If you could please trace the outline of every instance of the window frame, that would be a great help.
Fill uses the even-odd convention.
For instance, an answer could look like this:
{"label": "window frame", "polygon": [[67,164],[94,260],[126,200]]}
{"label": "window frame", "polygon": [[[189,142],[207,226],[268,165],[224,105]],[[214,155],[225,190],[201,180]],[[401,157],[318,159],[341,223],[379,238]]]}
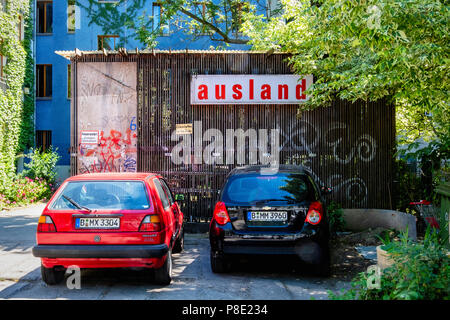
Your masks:
{"label": "window frame", "polygon": [[4,69],[7,63],[7,58],[1,54],[0,55],[0,80],[5,80],[6,78],[5,74],[4,73]]}
{"label": "window frame", "polygon": [[[66,22],[67,28],[67,33],[70,34],[74,34],[76,31],[76,0],[67,0],[67,11],[66,9],[67,18]],[[70,26],[73,27],[73,30],[69,28],[69,19],[71,19],[73,14],[73,16],[74,21],[73,26],[71,24]],[[72,7],[73,12],[72,10],[70,17],[69,14],[69,10]]]}
{"label": "window frame", "polygon": [[[160,199],[164,210],[168,210],[171,206],[170,201],[161,184],[160,179],[156,178],[152,180],[155,187],[157,193]],[[164,206],[164,202],[163,197],[164,196],[167,202],[167,206]],[[158,184],[160,188],[160,190],[159,191]],[[162,190],[162,194],[160,193]]]}
{"label": "window frame", "polygon": [[[47,69],[50,65],[51,69],[51,76],[53,81],[52,68],[52,64],[36,64],[36,99],[39,100],[48,100],[52,99],[52,95],[48,96],[47,94],[46,96],[47,90]],[[40,89],[40,83],[37,78],[38,76],[38,67],[42,67],[41,66],[43,67],[43,72],[44,78],[43,82],[44,88],[44,96],[38,96],[39,92],[40,92],[39,87]],[[52,85],[52,81],[51,83],[51,91],[53,95]]]}
{"label": "window frame", "polygon": [[[113,48],[111,49],[106,49],[105,47],[105,50],[116,50],[116,39],[119,39],[119,35],[97,35],[97,43],[98,49],[99,51],[103,50],[104,46],[104,44],[103,39],[107,38],[111,38],[114,39]],[[100,41],[101,39],[101,48],[98,46]]]}
{"label": "window frame", "polygon": [[[37,130],[35,131],[36,141],[36,148],[38,148],[42,147],[41,151],[47,151],[52,145],[52,130]],[[43,143],[42,142],[40,146],[38,146],[38,141],[39,133],[42,133],[42,137],[44,141],[48,140],[51,142],[47,144]]]}
{"label": "window frame", "polygon": [[[38,8],[36,8],[36,16],[37,14],[36,21],[36,34],[39,35],[51,35],[53,32],[53,0],[37,0],[36,6],[38,6],[39,3],[44,3],[44,31],[42,32],[38,32],[39,26],[39,20],[40,16],[38,14]],[[52,31],[50,32],[47,31],[47,5],[45,5],[50,3],[52,6],[52,18],[51,27]]]}
{"label": "window frame", "polygon": [[175,202],[172,192],[166,181],[163,179],[159,179],[162,187],[165,192],[166,192],[167,196],[167,197],[169,201],[170,206],[172,206]]}
{"label": "window frame", "polygon": [[[152,30],[153,32],[157,32],[158,36],[170,36],[171,33],[170,28],[170,23],[168,23],[164,25],[161,24],[161,18],[163,14],[164,10],[164,2],[160,1],[156,1],[152,3],[152,15],[153,19],[152,24]],[[159,16],[158,25],[155,26],[155,18],[154,20],[155,14],[155,7],[159,7]]]}

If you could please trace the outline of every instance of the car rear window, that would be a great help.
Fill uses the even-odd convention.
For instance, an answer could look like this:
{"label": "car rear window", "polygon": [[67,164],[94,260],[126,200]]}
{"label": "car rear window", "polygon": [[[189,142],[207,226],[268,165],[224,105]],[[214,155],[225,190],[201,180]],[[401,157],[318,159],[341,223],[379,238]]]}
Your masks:
{"label": "car rear window", "polygon": [[61,209],[77,209],[75,205],[70,202],[67,197],[83,207],[90,209],[113,209],[142,210],[149,209],[151,205],[144,183],[141,181],[72,181],[67,183],[54,202],[50,205],[50,209],[60,210]]}
{"label": "car rear window", "polygon": [[260,202],[262,203],[276,201],[280,201],[294,203],[298,203],[306,201],[312,201],[316,199],[317,195],[310,179],[307,175],[294,173],[279,173],[275,175],[248,174],[231,176],[225,186],[222,195],[222,200],[226,202],[254,204]]}

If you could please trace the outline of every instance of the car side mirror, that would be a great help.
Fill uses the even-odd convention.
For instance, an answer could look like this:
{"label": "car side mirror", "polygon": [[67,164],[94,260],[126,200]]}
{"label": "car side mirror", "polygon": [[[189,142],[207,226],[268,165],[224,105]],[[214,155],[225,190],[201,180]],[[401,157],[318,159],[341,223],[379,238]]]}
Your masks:
{"label": "car side mirror", "polygon": [[185,200],[184,194],[175,194],[175,201],[179,201],[181,202]]}
{"label": "car side mirror", "polygon": [[321,194],[324,195],[328,195],[332,193],[333,189],[331,187],[327,187],[323,186],[321,188]]}

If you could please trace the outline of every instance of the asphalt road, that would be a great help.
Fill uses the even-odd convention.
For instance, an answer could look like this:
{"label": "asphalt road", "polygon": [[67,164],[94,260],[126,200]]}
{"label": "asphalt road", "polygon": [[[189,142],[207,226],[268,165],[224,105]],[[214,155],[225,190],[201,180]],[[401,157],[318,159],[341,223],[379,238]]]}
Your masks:
{"label": "asphalt road", "polygon": [[79,299],[94,300],[98,299],[165,300],[187,299],[191,300],[238,299],[288,300],[297,299],[328,299],[327,290],[336,291],[349,287],[349,283],[335,278],[317,278],[305,271],[293,272],[290,260],[280,259],[274,263],[269,263],[264,259],[251,259],[238,262],[232,272],[225,274],[213,274],[210,268],[209,257],[209,242],[206,234],[186,234],[185,239],[185,249],[183,253],[173,255],[174,263],[174,278],[169,286],[159,286],[152,283],[151,272],[125,269],[115,270],[104,269],[100,270],[81,270],[81,289],[68,289],[65,283],[54,286],[48,286],[41,280],[39,259],[32,256],[31,250],[35,243],[35,234],[38,218],[45,205],[39,204],[28,208],[0,212],[0,299]]}

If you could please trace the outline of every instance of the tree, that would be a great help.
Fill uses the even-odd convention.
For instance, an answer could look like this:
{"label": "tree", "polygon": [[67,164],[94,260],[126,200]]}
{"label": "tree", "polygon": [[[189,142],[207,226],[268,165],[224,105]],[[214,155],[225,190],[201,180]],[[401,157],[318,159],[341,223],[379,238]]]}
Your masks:
{"label": "tree", "polygon": [[291,53],[290,63],[297,74],[314,74],[316,80],[309,91],[311,98],[306,104],[307,108],[329,105],[331,101],[337,97],[353,101],[357,100],[372,101],[386,97],[396,105],[399,135],[410,142],[420,136],[426,139],[437,139],[444,142],[450,138],[450,111],[448,95],[449,89],[449,34],[448,30],[449,12],[448,2],[434,0],[281,0],[282,8],[279,16],[268,19],[251,11],[245,15],[245,22],[241,29],[250,39],[254,49],[263,50],[272,50]]}
{"label": "tree", "polygon": [[[250,1],[236,0],[175,0],[171,1],[137,0],[133,1],[119,0],[113,3],[100,3],[96,0],[78,0],[77,5],[84,9],[88,14],[90,21],[89,25],[95,24],[102,27],[104,33],[121,35],[121,45],[126,45],[127,38],[131,37],[143,43],[148,47],[155,47],[157,43],[157,37],[164,34],[181,31],[193,41],[202,36],[208,36],[212,40],[224,45],[235,44],[246,44],[248,41],[239,30],[244,14],[250,11]],[[265,10],[265,1],[257,0],[253,7],[258,11]]]}

